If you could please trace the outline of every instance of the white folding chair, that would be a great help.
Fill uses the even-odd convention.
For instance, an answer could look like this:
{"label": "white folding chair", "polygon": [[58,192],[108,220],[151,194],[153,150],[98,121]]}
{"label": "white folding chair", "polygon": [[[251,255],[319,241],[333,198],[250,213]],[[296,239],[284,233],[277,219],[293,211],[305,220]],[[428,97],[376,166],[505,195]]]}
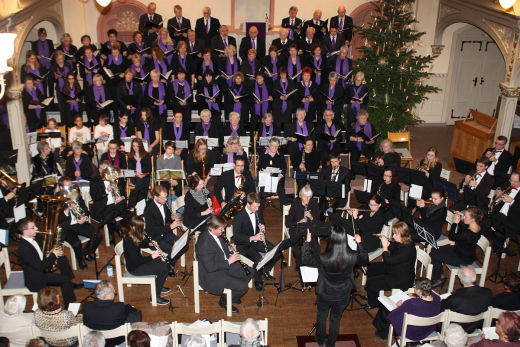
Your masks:
{"label": "white folding chair", "polygon": [[220,320],[211,324],[202,326],[193,326],[190,324],[179,322],[173,322],[172,324],[173,326],[172,331],[174,343],[174,347],[180,347],[183,345],[181,343],[182,335],[192,335],[199,334],[203,336],[208,336],[213,334],[218,335],[217,340],[218,341],[217,346],[222,347],[223,346],[221,333],[222,334],[221,322]]}
{"label": "white folding chair", "polygon": [[[474,268],[477,275],[481,275],[480,276],[479,286],[484,287],[485,282],[488,268],[492,249],[488,240],[483,236],[481,236],[477,243],[478,247],[482,250],[484,255],[482,263],[482,266],[479,266],[475,260],[470,266]],[[458,273],[459,267],[447,264],[447,268],[449,269],[450,273],[450,277],[448,287],[448,292],[452,292],[454,285],[455,281],[455,277]]]}
{"label": "white folding chair", "polygon": [[118,290],[120,301],[124,303],[124,284],[130,287],[133,284],[139,284],[150,285],[151,296],[152,306],[157,306],[155,275],[136,276],[132,275],[125,269],[125,274],[122,269],[121,256],[124,254],[123,243],[121,240],[115,247],[115,258],[116,274]]}
{"label": "white folding chair", "polygon": [[417,266],[419,262],[420,264],[419,274],[416,274],[416,277],[425,277],[431,280],[432,273],[433,269],[433,264],[431,264],[431,258],[428,253],[416,246],[416,257],[415,267],[417,272]]}
{"label": "white folding chair", "polygon": [[449,182],[450,178],[451,172],[450,170],[447,170],[443,168],[442,170],[441,168],[441,172],[440,177],[441,178]]}
{"label": "white folding chair", "polygon": [[[485,319],[488,314],[487,310],[479,314],[475,315],[468,315],[455,312],[450,310],[443,311],[446,315],[444,324],[441,330],[441,335],[444,336],[445,330],[451,322],[458,323],[471,323],[480,321]],[[482,333],[481,329],[477,329],[468,335],[468,337],[478,336]]]}
{"label": "white folding chair", "polygon": [[[63,246],[67,248],[69,248],[70,252],[71,260],[71,266],[73,270],[77,270],[77,261],[74,249],[73,248],[67,241],[63,241]],[[81,235],[77,235],[82,245],[90,241],[90,238]],[[99,253],[98,249],[96,249],[95,254],[96,258],[99,258]]]}
{"label": "white folding chair", "polygon": [[5,276],[7,280],[3,288],[0,281],[0,309],[3,309],[4,302],[3,297],[6,296],[10,296],[18,294],[25,295],[32,295],[34,304],[36,303],[38,292],[32,292],[25,286],[24,277],[23,271],[11,271],[11,267],[8,253],[8,249],[4,247],[0,252],[0,268],[3,264],[5,268]]}
{"label": "white folding chair", "polygon": [[[242,322],[233,322],[221,320],[222,328],[222,339],[225,341],[226,333],[240,334],[240,328]],[[268,345],[268,320],[266,317],[265,319],[256,321],[259,327],[261,342],[262,345]],[[223,343],[223,347],[227,347],[228,344],[224,341]]]}
{"label": "white folding chair", "polygon": [[[102,333],[105,338],[106,339],[110,339],[119,337],[124,336],[125,340],[125,344],[127,341],[127,336],[128,334],[131,330],[130,323],[126,323],[116,328],[109,330],[97,330]],[[87,334],[96,329],[91,329],[84,325],[85,324],[81,324],[80,323],[79,328],[81,334],[81,338],[85,337]]]}
{"label": "white folding chair", "polygon": [[37,337],[41,337],[45,339],[51,339],[58,340],[70,338],[77,338],[79,347],[83,346],[82,345],[82,340],[80,330],[80,324],[76,324],[65,330],[59,331],[50,331],[44,330],[39,328],[35,325],[32,326],[32,336]]}
{"label": "white folding chair", "polygon": [[[195,313],[200,313],[200,300],[199,291],[204,290],[199,283],[199,274],[198,261],[194,259],[193,264],[193,271],[194,293],[194,303]],[[231,289],[224,288],[224,293],[226,296],[226,311],[227,316],[232,316],[232,294]]]}
{"label": "white folding chair", "polygon": [[[408,313],[404,313],[401,335],[398,337],[396,337],[396,342],[400,346],[406,346],[407,342],[414,342],[415,340],[410,339],[406,337],[406,334],[408,326],[432,326],[441,323],[444,328],[445,313],[439,313],[438,315],[431,317],[422,317],[413,315]],[[426,337],[421,339],[420,341],[429,341],[442,340],[442,335],[435,331]],[[392,346],[393,330],[393,325],[390,324],[389,332],[387,342],[387,346]]]}
{"label": "white folding chair", "polygon": [[[490,306],[486,312],[484,319],[483,328],[492,326],[492,321],[496,319],[498,319],[499,315],[504,312],[508,311],[504,310]],[[520,315],[520,310],[516,310],[518,311],[512,311],[514,312],[519,315]]]}
{"label": "white folding chair", "polygon": [[[286,238],[290,238],[289,231],[285,224],[285,220],[287,215],[288,215],[290,209],[290,205],[283,205],[282,209],[283,213],[282,218],[282,235],[281,239],[282,241]],[[292,247],[289,247],[288,256],[288,264],[289,268],[291,266],[292,258]]]}

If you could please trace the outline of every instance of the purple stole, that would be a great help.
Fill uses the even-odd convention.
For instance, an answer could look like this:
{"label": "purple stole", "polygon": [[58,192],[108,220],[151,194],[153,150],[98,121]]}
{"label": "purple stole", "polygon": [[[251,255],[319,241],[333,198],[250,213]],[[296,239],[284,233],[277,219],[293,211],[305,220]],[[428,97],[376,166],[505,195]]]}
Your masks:
{"label": "purple stole", "polygon": [[[50,53],[47,40],[42,41],[38,39],[38,43],[37,47],[38,51],[38,55],[45,57],[50,57]],[[51,62],[46,59],[43,59],[39,60],[40,64],[47,69],[50,69],[51,65]]]}
{"label": "purple stole", "polygon": [[[191,93],[191,89],[188,82],[185,79],[183,82],[184,98],[187,98]],[[175,96],[176,96],[178,91],[179,85],[179,81],[180,80],[176,79],[173,81],[174,95]]]}
{"label": "purple stole", "polygon": [[[125,86],[128,91],[128,95],[134,95],[133,88],[133,81],[130,82],[130,86],[126,80],[125,81]],[[135,109],[131,109],[130,112],[131,115],[133,115],[135,111]]]}
{"label": "purple stole", "polygon": [[144,131],[143,138],[149,145],[150,143],[150,134],[149,130],[150,124],[146,123],[143,123]]}
{"label": "purple stole", "polygon": [[116,60],[112,53],[108,57],[108,65],[113,65],[111,64],[118,65],[118,66],[122,64],[123,60],[123,58],[122,53],[119,53],[117,58]]}
{"label": "purple stole", "polygon": [[180,141],[181,139],[183,127],[183,122],[181,121],[180,125],[177,129],[175,122],[173,122],[173,127],[175,139],[176,141]]}
{"label": "purple stole", "polygon": [[[283,94],[285,95],[287,94],[288,80],[285,81],[285,84],[280,78],[280,83],[282,90]],[[285,112],[287,109],[287,102],[288,101],[284,100],[282,102],[282,112]]]}
{"label": "purple stole", "polygon": [[239,124],[235,130],[231,124],[229,126],[231,130],[230,136],[237,136],[237,137],[239,136],[238,133]]}
{"label": "purple stole", "polygon": [[[134,72],[136,76],[140,76],[138,77],[142,78],[146,75],[145,74],[143,66],[136,66],[135,64],[132,64],[130,67]],[[145,89],[145,85],[142,85],[142,92],[144,95]],[[138,72],[135,70],[139,67],[140,69],[140,71]]]}
{"label": "purple stole", "polygon": [[212,85],[212,94],[211,96],[209,95],[208,86],[204,86],[204,94],[206,97],[205,99],[207,104],[210,111],[212,110],[212,108],[219,112],[220,112],[220,110],[217,102],[211,102],[209,98],[212,97],[214,97],[219,90],[219,89],[216,83]]}
{"label": "purple stole", "polygon": [[[75,166],[75,170],[77,171],[81,171],[80,168],[80,166],[83,160],[83,158],[79,158],[81,159],[78,161],[75,160],[74,157],[72,159],[73,163]],[[83,178],[81,176],[77,177],[77,179],[78,181]]]}
{"label": "purple stole", "polygon": [[57,65],[57,73],[61,75],[62,76],[58,78],[58,83],[59,91],[62,91],[65,83],[65,77],[68,73],[70,71],[69,68],[68,64],[65,62],[64,63],[63,68],[62,68]]}
{"label": "purple stole", "polygon": [[119,127],[119,128],[121,132],[120,134],[120,138],[122,138],[127,137],[126,132],[126,131],[128,128],[128,126],[123,127],[122,128],[120,124]]}
{"label": "purple stole", "polygon": [[103,86],[93,86],[94,98],[97,103],[102,103],[106,101],[105,91]]}
{"label": "purple stole", "polygon": [[[35,74],[39,76],[40,74],[38,67],[36,65],[34,69],[32,68],[28,65],[25,65],[28,67],[26,71],[28,72],[26,73],[31,73]],[[43,90],[43,85],[40,81],[40,83],[34,83],[34,84],[40,91],[43,95],[45,95],[44,88]]]}
{"label": "purple stole", "polygon": [[164,60],[159,61],[155,58],[153,58],[154,68],[159,71],[162,75],[165,75],[167,72],[167,66]]}
{"label": "purple stole", "polygon": [[[363,84],[360,84],[360,85],[356,87],[355,85],[352,86],[354,93],[354,97],[359,99],[361,92],[363,88]],[[351,106],[356,112],[360,110],[361,105],[355,102],[350,104]]]}
{"label": "purple stole", "polygon": [[[71,111],[75,111],[77,114],[79,111],[79,106],[78,102],[74,101],[75,102],[70,103],[70,109]],[[71,98],[75,98],[76,97],[75,88],[74,88],[69,91],[69,95]]]}
{"label": "purple stole", "polygon": [[[29,91],[26,86],[25,89],[31,96],[33,101],[37,102],[39,105],[40,101],[37,96],[36,88],[34,86],[32,90],[33,91]],[[34,109],[36,115],[38,119],[41,119],[41,109],[37,108],[38,109]]]}
{"label": "purple stole", "polygon": [[[255,95],[261,99],[262,100],[267,100],[269,96],[267,88],[264,81],[261,87],[262,87],[262,91],[260,96],[259,89],[259,85],[255,81]],[[261,116],[263,115],[268,111],[269,101],[265,101],[260,104],[255,103],[255,112],[256,114]]]}
{"label": "purple stole", "polygon": [[[347,56],[343,61],[343,63],[341,63],[341,59],[339,55],[338,55],[336,59],[335,70],[335,72],[343,76],[345,76],[349,71],[349,64]],[[342,79],[342,84],[344,88],[346,84],[345,80]]]}
{"label": "purple stole", "polygon": [[144,42],[143,42],[140,44],[139,44],[136,42],[134,42],[135,45],[139,51],[142,51],[144,47]]}
{"label": "purple stole", "polygon": [[[329,127],[325,121],[324,126],[324,132],[332,136],[336,133],[336,128],[334,123],[332,123],[332,125],[329,129]],[[334,145],[334,143],[329,142],[328,144],[329,150],[332,150]]]}
{"label": "purple stole", "polygon": [[[361,126],[358,121],[355,124],[355,129],[356,135],[359,131],[363,130],[363,132],[368,138],[372,138],[373,134],[372,131],[372,127],[370,123],[368,121],[362,129]],[[357,149],[361,151],[363,143],[364,142],[356,142]]]}
{"label": "purple stole", "polygon": [[119,167],[120,166],[119,159],[119,155],[117,152],[115,156],[112,160],[112,158],[109,153],[107,156],[107,158],[111,165],[115,167]]}
{"label": "purple stole", "polygon": [[267,131],[265,124],[264,122],[262,129],[262,137],[272,137],[273,135],[273,125],[272,123],[269,127],[269,130]]}
{"label": "purple stole", "polygon": [[[333,99],[335,91],[335,89],[336,85],[335,85],[331,88],[330,84],[328,90],[328,95],[329,99]],[[327,104],[326,109],[331,110],[333,105],[331,104]]]}
{"label": "purple stole", "polygon": [[[241,112],[242,104],[239,100],[238,102],[234,102],[233,109],[234,112],[238,112],[239,113]],[[241,84],[239,89],[237,91],[235,86],[233,89],[235,96],[240,96],[240,94],[243,88],[243,84]]]}
{"label": "purple stole", "polygon": [[270,57],[272,65],[273,66],[272,69],[271,73],[273,74],[272,79],[274,81],[278,79],[277,73],[277,57],[274,58],[274,61],[272,57]]}
{"label": "purple stole", "polygon": [[[92,58],[91,62],[89,62],[87,57],[84,58],[84,63],[86,67],[90,68],[90,67],[95,65],[98,63],[95,57],[93,55]],[[90,71],[85,70],[86,79],[89,86],[92,86],[93,82],[93,79],[92,79],[94,71],[88,72]]]}
{"label": "purple stole", "polygon": [[[307,122],[303,121],[303,127],[300,127],[300,126],[297,120],[296,123],[296,132],[306,136],[308,135],[308,131],[307,128],[306,123]],[[302,150],[303,146],[303,144],[299,143],[298,144],[299,150]]]}
{"label": "purple stole", "polygon": [[[317,61],[315,56],[313,56],[313,64],[316,70],[321,70],[322,58],[321,54],[319,60],[318,59]],[[317,85],[320,85],[321,81],[321,76],[317,75],[315,75],[315,83],[316,81]]]}
{"label": "purple stole", "polygon": [[233,163],[234,161],[234,153],[232,152],[230,153],[228,153],[227,156],[227,163]]}
{"label": "purple stole", "polygon": [[203,122],[201,123],[203,131],[203,136],[209,136],[209,131],[211,124],[211,120],[210,120],[207,125]]}
{"label": "purple stole", "polygon": [[248,62],[250,66],[251,70],[251,74],[254,75],[255,75],[256,71],[256,67],[255,60],[251,61],[248,60]]}
{"label": "purple stole", "polygon": [[[170,51],[174,49],[173,45],[171,44],[167,44],[165,45],[159,38],[158,43],[158,45],[164,53],[165,52]],[[166,60],[167,60],[169,65],[171,64],[171,62],[173,55],[171,54],[167,55],[169,56],[165,56]]]}
{"label": "purple stole", "polygon": [[213,61],[211,59],[210,62],[209,67],[206,66],[205,61],[200,62],[202,63],[202,74],[204,75],[206,71],[206,69],[209,69],[212,73],[213,75],[214,73]]}
{"label": "purple stole", "polygon": [[[159,93],[159,97],[158,100],[160,101],[164,99],[165,95],[165,89],[163,83],[159,81],[158,89]],[[160,115],[165,111],[167,106],[164,102],[163,104],[158,106],[154,105],[154,106],[158,108],[159,115]],[[148,96],[153,97],[153,83],[151,80],[148,85]]]}
{"label": "purple stole", "polygon": [[[226,73],[228,76],[232,76],[234,73],[238,72],[238,63],[236,59],[234,59],[234,63],[232,67],[228,56],[226,59]],[[226,80],[226,81],[229,87],[231,87],[232,83],[232,79]]]}
{"label": "purple stole", "polygon": [[186,54],[184,58],[182,58],[179,54],[178,56],[178,60],[183,69],[188,73],[188,70],[186,66],[187,55]]}
{"label": "purple stole", "polygon": [[[287,71],[288,69],[288,74],[291,78],[293,75],[293,65],[292,58],[290,57],[288,57],[288,66]],[[296,65],[297,69],[296,74],[301,71],[301,66],[300,59],[297,55],[296,60]],[[297,78],[297,81],[300,82],[301,76],[300,74]]]}
{"label": "purple stole", "polygon": [[[311,96],[310,93],[310,87],[312,83],[312,82],[310,79],[308,85],[305,84],[305,81],[302,81],[303,86],[305,87],[304,96],[304,97],[308,97]],[[309,106],[310,102],[303,102],[305,111],[308,112],[309,110]]]}

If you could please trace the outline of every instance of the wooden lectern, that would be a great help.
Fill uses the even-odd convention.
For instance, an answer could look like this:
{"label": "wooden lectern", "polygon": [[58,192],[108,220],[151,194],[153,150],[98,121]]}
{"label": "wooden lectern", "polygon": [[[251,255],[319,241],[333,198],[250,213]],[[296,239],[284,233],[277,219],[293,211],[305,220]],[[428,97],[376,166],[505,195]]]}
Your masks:
{"label": "wooden lectern", "polygon": [[[454,129],[450,152],[450,166],[455,169],[454,158],[456,158],[473,163],[481,156],[485,149],[492,147],[496,129],[497,122],[497,118],[487,115],[471,108],[464,120],[456,121]],[[471,114],[474,119],[468,119]]]}

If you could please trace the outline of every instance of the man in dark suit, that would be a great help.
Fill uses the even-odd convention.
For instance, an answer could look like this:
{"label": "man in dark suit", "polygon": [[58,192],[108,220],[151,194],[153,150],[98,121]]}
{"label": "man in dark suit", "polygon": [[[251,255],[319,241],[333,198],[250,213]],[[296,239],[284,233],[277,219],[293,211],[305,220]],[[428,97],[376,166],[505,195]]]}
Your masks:
{"label": "man in dark suit", "polygon": [[195,28],[196,36],[200,39],[204,41],[205,47],[211,47],[211,39],[219,34],[220,24],[219,20],[217,18],[211,17],[211,10],[208,6],[204,7],[202,12],[204,17],[197,19]]}
{"label": "man in dark suit", "polygon": [[[265,226],[263,218],[263,214],[260,209],[261,199],[258,193],[253,192],[246,195],[246,206],[233,217],[233,234],[237,249],[240,253],[254,262],[254,268],[259,263],[262,258],[261,253],[266,253],[273,248],[273,244],[266,240],[265,233]],[[273,281],[276,279],[268,273],[280,257],[280,252],[270,262],[263,267],[263,269],[255,274],[255,286],[257,290],[261,291],[263,286],[262,276],[269,281]]]}
{"label": "man in dark suit", "polygon": [[318,9],[314,11],[313,15],[313,19],[306,21],[303,26],[303,31],[306,32],[306,29],[311,26],[315,28],[316,32],[315,36],[318,40],[322,41],[323,37],[327,34],[327,24],[325,21],[321,20],[322,14],[322,10]]}
{"label": "man in dark suit", "polygon": [[320,42],[315,36],[316,31],[314,27],[307,27],[304,33],[305,36],[301,39],[298,46],[299,52],[300,54],[304,54],[311,55],[313,53],[311,49],[312,45],[317,42],[319,43]]}
{"label": "man in dark suit", "polygon": [[344,43],[344,39],[342,35],[338,33],[338,28],[334,26],[331,26],[330,29],[329,35],[326,35],[323,40],[322,44],[325,52],[328,57],[332,53],[339,50]]}
{"label": "man in dark suit", "polygon": [[289,29],[283,28],[281,28],[279,33],[280,37],[272,41],[271,45],[274,45],[277,49],[279,53],[280,57],[284,59],[284,61],[286,60],[289,54],[289,48],[291,44],[295,43],[295,41],[289,39],[288,37],[289,33]]}
{"label": "man in dark suit", "polygon": [[353,33],[353,19],[349,16],[346,15],[346,8],[342,5],[339,6],[337,11],[338,15],[330,18],[329,21],[330,28],[334,27],[338,28],[338,33],[342,35],[344,39],[349,42],[343,42],[348,45],[352,39]]}
{"label": "man in dark suit", "polygon": [[[255,191],[255,185],[251,174],[249,170],[244,170],[245,166],[245,162],[244,158],[240,156],[236,156],[234,160],[234,170],[230,170],[223,173],[218,179],[214,189],[215,195],[220,205],[224,208],[226,204],[231,198],[237,189],[243,184],[241,198],[242,201],[248,193]],[[223,200],[222,190],[224,190],[227,202]]]}
{"label": "man in dark suit", "polygon": [[459,210],[463,210],[466,206],[471,205],[477,206],[483,211],[487,211],[489,200],[488,196],[494,184],[494,178],[487,171],[491,161],[485,157],[481,157],[477,160],[476,167],[476,172],[472,175],[466,175],[464,180],[461,185],[462,197],[454,206],[454,209]]}
{"label": "man in dark suit", "polygon": [[143,38],[147,45],[152,46],[152,44],[157,38],[157,33],[159,29],[163,26],[163,20],[161,15],[156,13],[156,3],[152,2],[148,4],[147,13],[140,16],[139,21],[139,30],[144,36]]}
{"label": "man in dark suit", "polygon": [[[320,174],[319,179],[325,181],[330,182],[334,182],[345,185],[345,194],[350,191],[350,171],[345,167],[341,165],[341,159],[339,153],[329,155],[330,165],[323,168]],[[333,209],[346,206],[346,199],[342,198],[334,198],[334,204]],[[320,204],[321,210],[324,211],[327,209],[327,199],[321,199]],[[333,211],[329,211],[328,210],[329,214]]]}
{"label": "man in dark suit", "polygon": [[187,43],[187,53],[191,55],[194,60],[195,62],[197,58],[201,58],[202,56],[202,52],[204,49],[204,41],[198,38],[196,35],[195,31],[194,31],[190,29],[188,32],[187,37],[188,39],[186,43]]}
{"label": "man in dark suit", "polygon": [[[219,238],[225,232],[226,222],[222,217],[214,216],[207,221],[208,230],[201,233],[195,246],[196,250],[196,257],[199,263],[199,282],[201,287],[206,291],[215,295],[220,295],[219,305],[226,309],[226,299],[222,291],[226,288],[232,290],[232,300],[233,304],[237,304],[241,303],[240,298],[248,291],[248,282],[252,274],[246,274],[245,270],[239,265],[240,257],[238,251],[230,255],[229,247]],[[238,309],[233,306],[231,311],[238,314]],[[248,270],[253,274],[253,269]]]}
{"label": "man in dark suit", "polygon": [[174,10],[175,16],[169,19],[167,23],[167,27],[169,34],[171,38],[174,42],[176,47],[178,42],[183,41],[187,41],[187,31],[191,29],[191,24],[190,20],[182,16],[182,7],[179,5],[175,5]]}
{"label": "man in dark suit", "polygon": [[[83,322],[87,327],[93,330],[111,330],[119,327],[127,323],[140,322],[142,315],[140,311],[129,304],[122,302],[114,302],[115,296],[115,290],[112,284],[108,280],[104,280],[97,284],[95,291],[95,300],[84,303],[82,308]],[[106,346],[115,346],[125,341],[125,336],[106,339]]]}
{"label": "man in dark suit", "polygon": [[224,53],[219,51],[224,51],[226,47],[230,44],[234,46],[236,51],[237,45],[235,37],[228,36],[229,29],[226,25],[222,25],[219,30],[219,35],[212,38],[211,45],[211,49],[213,50],[213,54],[223,57],[226,55]]}
{"label": "man in dark suit", "polygon": [[[448,298],[441,301],[441,311],[448,310],[467,315],[476,315],[486,311],[491,304],[493,297],[491,290],[489,288],[481,287],[475,285],[476,277],[475,271],[472,267],[464,266],[459,267],[458,276],[463,287],[457,290],[450,296]],[[482,327],[482,321],[477,322],[461,324],[465,331],[469,333]]]}
{"label": "man in dark suit", "polygon": [[[52,40],[47,39],[47,34],[46,29],[42,27],[38,29],[38,40],[31,42],[31,50],[35,52],[38,58],[39,63],[48,71],[50,71],[52,58],[54,51],[54,46]],[[44,86],[47,85],[49,90],[44,92],[47,96],[52,97],[54,96],[54,79],[47,77]]]}
{"label": "man in dark suit", "polygon": [[512,154],[505,149],[508,139],[504,136],[498,136],[495,142],[495,148],[488,148],[484,151],[483,156],[486,156],[491,162],[491,163],[487,170],[489,174],[494,176],[494,189],[500,186],[503,190],[507,188],[508,175],[509,176],[508,172],[510,168],[513,164],[514,159]]}
{"label": "man in dark suit", "polygon": [[[31,292],[37,292],[41,289],[49,285],[60,286],[65,304],[65,308],[70,303],[76,300],[74,289],[82,288],[82,284],[74,284],[72,280],[74,276],[67,259],[63,254],[63,248],[54,249],[46,255],[42,252],[42,239],[34,240],[38,230],[35,223],[24,217],[19,223],[19,229],[22,236],[18,244],[18,251],[19,261],[24,273],[24,279],[25,285]],[[47,271],[56,260],[57,266],[61,274],[47,272]]]}
{"label": "man in dark suit", "polygon": [[302,34],[300,31],[300,26],[301,28],[302,21],[300,18],[296,17],[298,12],[298,8],[295,6],[291,6],[289,10],[289,17],[283,18],[282,20],[281,27],[290,29],[288,38],[292,40],[297,42]]}
{"label": "man in dark suit", "polygon": [[248,35],[243,38],[242,39],[239,50],[239,56],[242,61],[246,61],[247,59],[249,49],[257,49],[257,54],[256,58],[260,60],[265,56],[266,52],[265,46],[265,42],[262,38],[258,37],[258,28],[255,26],[251,26],[249,30]]}

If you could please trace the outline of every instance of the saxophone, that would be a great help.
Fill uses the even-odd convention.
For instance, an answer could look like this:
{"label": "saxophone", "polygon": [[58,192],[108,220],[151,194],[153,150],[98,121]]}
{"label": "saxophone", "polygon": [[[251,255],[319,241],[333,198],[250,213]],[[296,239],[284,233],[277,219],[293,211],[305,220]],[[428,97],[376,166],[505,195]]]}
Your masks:
{"label": "saxophone", "polygon": [[72,185],[64,186],[61,192],[60,191],[61,195],[67,199],[67,204],[70,208],[71,212],[77,220],[86,216],[86,212],[82,208],[79,203],[80,192],[78,187],[71,184]]}
{"label": "saxophone", "polygon": [[243,191],[242,192],[246,179],[244,175],[242,181],[242,182],[232,196],[228,204],[232,204],[231,207],[224,212],[223,216],[227,221],[231,220],[231,217],[235,211],[237,212],[242,210],[243,208],[243,204],[241,200],[240,199],[240,195],[241,195]]}
{"label": "saxophone", "polygon": [[[37,197],[42,200],[44,212],[44,232],[41,233],[45,235],[42,250],[46,257],[55,249],[62,247],[61,227],[58,223],[60,211],[67,202],[67,198],[61,196],[47,195],[38,195]],[[57,268],[57,259],[50,267],[47,271],[54,272]]]}
{"label": "saxophone", "polygon": [[109,182],[114,199],[115,200],[120,197],[121,197],[121,194],[118,186],[117,181],[121,176],[121,169],[117,167],[109,166],[102,170],[101,175],[102,179]]}

